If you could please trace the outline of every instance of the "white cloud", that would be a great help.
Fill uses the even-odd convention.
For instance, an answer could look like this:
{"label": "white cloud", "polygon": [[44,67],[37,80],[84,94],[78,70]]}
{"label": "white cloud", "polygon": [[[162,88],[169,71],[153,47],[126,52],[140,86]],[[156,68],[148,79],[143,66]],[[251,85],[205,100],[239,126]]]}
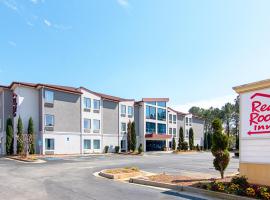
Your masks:
{"label": "white cloud", "polygon": [[13,46],[14,47],[18,46],[17,45],[14,41],[8,41],[9,45]]}
{"label": "white cloud", "polygon": [[17,3],[13,0],[0,0],[0,3],[2,3],[8,8],[14,11],[18,11]]}
{"label": "white cloud", "polygon": [[196,106],[206,109],[210,108],[211,107],[220,108],[225,105],[225,103],[229,102],[233,103],[235,98],[236,98],[236,95],[226,95],[228,96],[219,97],[211,99],[203,100],[194,102],[190,102],[185,104],[179,105],[175,105],[171,107],[174,109],[183,112],[188,112],[188,111],[191,107]]}
{"label": "white cloud", "polygon": [[44,19],[45,26],[46,24],[49,28],[52,24],[52,23],[46,19]]}
{"label": "white cloud", "polygon": [[117,0],[117,2],[120,6],[127,7],[129,6],[129,4],[128,0]]}
{"label": "white cloud", "polygon": [[43,3],[46,1],[44,0],[30,0],[30,2],[34,4]]}

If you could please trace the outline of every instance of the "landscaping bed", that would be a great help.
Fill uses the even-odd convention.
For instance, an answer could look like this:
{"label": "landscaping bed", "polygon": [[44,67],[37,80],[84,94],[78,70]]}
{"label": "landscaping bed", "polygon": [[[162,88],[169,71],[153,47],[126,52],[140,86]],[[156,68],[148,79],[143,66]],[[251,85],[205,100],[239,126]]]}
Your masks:
{"label": "landscaping bed", "polygon": [[214,191],[216,192],[229,194],[252,198],[259,199],[270,200],[270,187],[257,185],[248,183],[247,178],[243,177],[234,177],[229,181],[216,181],[218,180],[212,181],[195,183],[193,186],[194,187],[210,191]]}
{"label": "landscaping bed", "polygon": [[110,179],[126,179],[128,178],[142,176],[144,174],[143,172],[138,169],[140,168],[134,167],[125,167],[125,168],[107,169],[100,172],[99,175]]}
{"label": "landscaping bed", "polygon": [[41,160],[36,157],[37,156],[31,155],[29,156],[8,156],[7,158],[20,161],[24,162],[28,162],[33,163],[41,162]]}

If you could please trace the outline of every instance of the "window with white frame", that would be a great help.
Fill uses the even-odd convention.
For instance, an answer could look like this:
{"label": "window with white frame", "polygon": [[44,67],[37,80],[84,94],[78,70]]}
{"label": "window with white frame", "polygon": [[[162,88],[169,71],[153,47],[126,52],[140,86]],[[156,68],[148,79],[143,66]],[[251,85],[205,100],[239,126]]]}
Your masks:
{"label": "window with white frame", "polygon": [[177,116],[175,115],[173,115],[173,123],[176,124],[177,118]]}
{"label": "window with white frame", "polygon": [[45,141],[45,150],[54,150],[55,149],[54,146],[54,139],[50,138],[46,138]]}
{"label": "window with white frame", "polygon": [[93,140],[93,145],[94,149],[100,149],[100,140]]}
{"label": "window with white frame", "polygon": [[54,115],[46,114],[45,115],[45,126],[50,127],[54,126],[54,122],[55,120],[54,119]]}
{"label": "window with white frame", "polygon": [[186,124],[188,127],[189,121],[188,117],[185,118]]}
{"label": "window with white frame", "polygon": [[132,106],[128,106],[128,117],[133,117],[133,107]]}
{"label": "window with white frame", "polygon": [[93,101],[94,105],[94,110],[100,110],[100,100],[98,100],[94,99]]}
{"label": "window with white frame", "polygon": [[172,135],[172,128],[169,128],[169,134]]}
{"label": "window with white frame", "polygon": [[83,104],[84,102],[83,106],[84,104],[84,109],[90,109],[91,107],[91,99],[89,98],[84,97]]}
{"label": "window with white frame", "polygon": [[89,150],[91,149],[91,140],[89,139],[84,139],[84,149]]}
{"label": "window with white frame", "polygon": [[84,118],[84,129],[90,130],[91,128],[91,120],[86,118]]}
{"label": "window with white frame", "polygon": [[169,114],[169,123],[172,123],[172,114]]}
{"label": "window with white frame", "polygon": [[176,128],[173,128],[173,135],[176,136]]}
{"label": "window with white frame", "polygon": [[127,131],[127,124],[125,123],[121,123],[121,132],[124,133]]}
{"label": "window with white frame", "polygon": [[93,130],[95,131],[99,131],[100,129],[100,120],[94,119],[93,122]]}
{"label": "window with white frame", "polygon": [[186,129],[186,136],[184,137],[188,138],[189,136],[189,131],[190,130]]}
{"label": "window with white frame", "polygon": [[126,105],[121,105],[121,116],[126,116]]}
{"label": "window with white frame", "polygon": [[54,92],[53,91],[45,90],[45,94],[44,95],[45,99],[45,103],[54,103]]}

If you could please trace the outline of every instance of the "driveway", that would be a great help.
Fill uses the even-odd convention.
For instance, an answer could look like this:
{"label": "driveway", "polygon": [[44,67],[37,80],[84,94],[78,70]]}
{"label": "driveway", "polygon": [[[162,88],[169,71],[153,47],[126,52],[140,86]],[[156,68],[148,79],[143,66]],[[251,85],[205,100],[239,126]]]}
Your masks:
{"label": "driveway", "polygon": [[[204,174],[214,176],[219,174],[212,168],[212,157],[210,153],[202,153],[181,155],[167,154],[148,154],[144,156],[103,155],[79,156],[56,158],[44,158],[48,162],[41,164],[34,164],[22,163],[5,159],[0,157],[0,200],[18,199],[22,200],[27,199],[37,199],[41,200],[54,199],[64,199],[62,200],[74,199],[78,200],[90,199],[107,200],[108,198],[114,200],[129,199],[133,200],[144,199],[207,199],[202,197],[197,197],[187,193],[179,193],[168,190],[161,190],[156,188],[148,187],[109,180],[93,176],[93,173],[101,170],[101,169],[125,166],[137,166],[143,170],[156,173],[161,173],[165,172],[171,174]],[[238,168],[238,160],[232,158],[229,166],[227,172],[230,173],[236,172]]]}

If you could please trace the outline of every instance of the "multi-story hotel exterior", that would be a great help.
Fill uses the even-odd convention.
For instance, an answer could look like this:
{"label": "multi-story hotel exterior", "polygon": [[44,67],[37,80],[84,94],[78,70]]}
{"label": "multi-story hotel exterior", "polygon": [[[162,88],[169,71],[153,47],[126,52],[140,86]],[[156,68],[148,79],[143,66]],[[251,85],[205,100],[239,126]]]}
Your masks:
{"label": "multi-story hotel exterior", "polygon": [[178,140],[180,127],[184,128],[183,129],[188,142],[188,132],[191,127],[194,129],[195,137],[195,144],[203,145],[203,131],[204,121],[189,114],[179,112],[172,109],[167,106],[169,98],[144,98],[136,103],[134,99],[126,99],[95,92],[83,87],[78,88],[45,84],[38,84],[17,82],[13,82],[10,86],[0,86],[0,154],[5,154],[6,126],[6,122],[9,117],[13,120],[14,138],[14,152],[16,152],[16,128],[19,115],[22,119],[25,133],[27,133],[28,120],[31,116],[34,123],[36,152],[42,154],[74,154],[103,153],[105,146],[109,146],[109,152],[114,152],[116,146],[120,146],[120,151],[127,151],[127,133],[128,123],[134,121],[137,137],[137,145],[142,144],[144,151],[153,151],[166,150],[170,149],[173,137]]}

